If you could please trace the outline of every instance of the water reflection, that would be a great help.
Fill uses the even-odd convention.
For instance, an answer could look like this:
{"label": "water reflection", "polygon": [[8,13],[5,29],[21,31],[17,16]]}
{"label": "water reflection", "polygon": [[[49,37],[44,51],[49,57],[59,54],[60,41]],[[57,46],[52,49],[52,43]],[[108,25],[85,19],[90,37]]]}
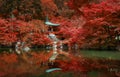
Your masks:
{"label": "water reflection", "polygon": [[[120,52],[110,52],[106,51],[108,52],[100,51],[88,51],[72,50],[70,51],[62,49],[63,48],[59,48],[56,46],[53,47],[55,48],[44,50],[46,49],[42,50],[37,49],[39,50],[37,51],[36,49],[35,52],[31,52],[31,53],[35,53],[30,56],[27,56],[27,60],[34,62],[31,64],[28,62],[26,65],[26,67],[30,66],[30,70],[32,68],[36,69],[36,70],[36,72],[41,70],[42,69],[44,72],[42,72],[36,73],[40,76],[38,77],[120,77],[120,61],[119,54]],[[52,63],[53,61],[53,64],[49,64],[45,63],[46,64],[41,67],[40,66],[40,62],[36,68],[35,61],[36,63],[35,59],[37,60],[42,59],[40,60],[45,59],[42,57],[46,56],[46,54],[50,56],[48,60],[49,60],[49,63]],[[63,70],[58,70],[52,71],[48,73],[45,72],[48,69],[52,69],[50,68],[60,68]],[[61,68],[58,63],[57,65],[55,62],[58,61],[58,60],[65,63],[63,67],[65,68]],[[82,69],[85,69],[85,71],[81,71],[77,68],[81,68],[81,63],[82,65]],[[46,52],[42,54],[45,54],[43,55],[38,54],[43,52]],[[70,61],[73,60],[72,57],[77,57],[75,58],[74,59],[74,61]],[[36,58],[32,58],[35,55]],[[33,77],[36,77],[36,75],[33,75]],[[31,70],[34,72],[35,70]],[[23,77],[25,76],[20,75]],[[38,56],[39,59],[37,59]],[[118,57],[116,58],[113,57]],[[11,66],[10,63],[9,65]],[[21,67],[23,66],[22,64]],[[15,66],[14,69],[16,68]],[[30,59],[31,57],[32,59]],[[17,64],[19,65],[21,64]],[[19,67],[21,66],[17,66]],[[38,68],[39,66],[40,68]],[[87,68],[87,72],[86,70]],[[41,52],[38,52],[39,51]],[[108,56],[105,56],[106,55]],[[45,58],[46,60],[46,57]],[[112,58],[109,58],[110,57]],[[77,61],[76,59],[77,58]],[[75,71],[76,70],[78,71]]]}
{"label": "water reflection", "polygon": [[[65,74],[64,75],[64,71],[61,70],[62,71],[51,71],[51,73],[46,73],[45,72],[44,77],[65,77],[63,76],[67,77],[119,77],[120,75],[119,76],[120,68],[120,52],[116,52],[112,51],[114,52],[104,51],[86,51],[74,50],[68,51],[70,50],[64,50],[63,48],[59,48],[55,42],[54,41],[53,47],[50,49],[45,50],[41,50],[41,52],[52,53],[51,57],[49,59],[49,63],[51,63],[48,69],[51,68],[56,68],[56,67],[58,68],[59,66],[54,65],[54,62],[57,60],[63,60],[67,59],[66,60],[70,58],[70,55],[73,55],[78,57],[79,58],[86,58],[83,60],[86,60],[89,66],[90,65],[92,64],[93,65],[91,66],[95,68],[88,71],[82,72],[80,71],[76,72],[67,70],[69,71],[65,71],[67,73]],[[86,67],[87,64],[86,65],[84,61],[83,63]],[[91,68],[91,67],[88,67],[87,65],[87,68]],[[69,74],[73,74],[71,75],[69,76]],[[65,66],[68,67],[69,69],[69,66]],[[61,55],[63,56],[60,56]]]}
{"label": "water reflection", "polygon": [[[113,54],[114,52],[111,53],[110,51],[110,55],[108,54],[109,52],[99,52],[99,53],[96,51],[97,52],[93,51],[93,52],[91,51],[90,50],[88,55],[88,51],[81,51],[77,50],[65,51],[63,49],[59,48],[53,48],[51,51],[50,49],[48,53],[51,52],[53,53],[51,57],[50,56],[50,60],[52,57],[52,60],[57,60],[55,59],[61,60],[59,59],[63,60],[63,57],[63,56],[62,57],[62,58],[58,55],[64,55],[65,56],[68,58],[64,58],[64,59],[68,59],[70,55],[72,55],[76,56],[80,58],[84,58],[82,57],[86,58],[84,60],[88,61],[88,63],[94,64],[96,64],[92,66],[95,68],[88,71],[86,71],[80,72],[82,71],[74,72],[74,70],[72,71],[65,71],[67,73],[64,73],[64,71],[53,71],[51,73],[47,73],[43,74],[46,76],[44,77],[119,77],[120,75],[119,76],[120,68],[120,59],[118,56],[117,59],[113,58],[117,56],[115,55],[118,55],[119,52],[116,54],[117,53]],[[104,55],[106,55],[107,54],[106,58]],[[97,56],[100,55],[102,56]],[[84,65],[86,65],[85,63]],[[89,68],[88,66],[87,68]],[[93,53],[94,52],[96,53]],[[91,56],[93,57],[90,57]],[[46,74],[48,75],[45,75]]]}

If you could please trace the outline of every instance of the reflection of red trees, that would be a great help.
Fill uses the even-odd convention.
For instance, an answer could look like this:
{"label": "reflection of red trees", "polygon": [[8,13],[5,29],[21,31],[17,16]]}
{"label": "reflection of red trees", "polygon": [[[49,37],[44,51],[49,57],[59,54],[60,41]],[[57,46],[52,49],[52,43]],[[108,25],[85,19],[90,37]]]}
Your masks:
{"label": "reflection of red trees", "polygon": [[34,53],[33,51],[32,56],[30,59],[32,61],[34,61],[32,62],[38,65],[41,65],[39,64],[43,65],[47,65],[48,62],[50,57],[51,57],[52,53],[53,52],[48,53],[42,52]]}
{"label": "reflection of red trees", "polygon": [[67,54],[64,52],[62,52],[62,56],[63,55],[68,58],[64,59],[65,60],[59,60],[61,59],[56,60],[56,64],[57,63],[59,68],[60,68],[64,71],[71,71],[76,73],[81,72],[88,72],[94,70],[100,70],[109,71],[111,67],[112,68],[119,68],[119,60],[115,60],[100,58],[102,59],[98,58],[91,59],[89,58],[85,58],[84,56],[84,58],[80,56],[75,56],[71,54]]}
{"label": "reflection of red trees", "polygon": [[8,64],[17,63],[17,60],[18,58],[16,54],[8,54],[4,53],[3,55],[0,55],[1,58],[0,59],[2,62],[3,60],[3,64],[4,62]]}
{"label": "reflection of red trees", "polygon": [[[0,75],[1,77],[7,75],[9,71],[10,73],[11,71],[9,70],[12,70],[8,68],[13,67],[10,65],[16,64],[18,61],[18,56],[16,54],[12,54],[2,53],[0,55]],[[5,71],[6,71],[6,72],[5,73]]]}
{"label": "reflection of red trees", "polygon": [[[45,69],[45,68],[49,67],[47,65],[49,58],[52,54],[52,52],[48,53],[44,52],[32,52],[28,54],[24,53],[24,54],[20,56],[14,53],[8,54],[10,53],[1,53],[0,56],[0,77],[8,76],[15,77],[19,75],[23,75],[23,77],[25,73],[28,77],[28,75],[30,72],[32,76],[33,74],[34,76],[42,74]],[[43,65],[44,65],[44,67],[40,67]]]}
{"label": "reflection of red trees", "polygon": [[[43,74],[44,71],[49,68],[48,63],[49,63],[49,59],[53,53],[52,51],[48,53],[44,52],[32,52],[28,54],[26,53],[21,56],[17,55],[14,53],[9,54],[7,53],[1,53],[0,56],[0,76],[5,76],[9,75],[10,76],[15,77],[21,74],[21,76],[24,74],[29,75],[29,73],[33,73],[31,74],[35,76],[38,75]],[[62,56],[58,56],[54,62],[57,63],[54,65],[56,66],[52,65],[53,67],[57,67],[61,68],[63,72],[68,72],[70,71],[76,73],[87,72],[93,70],[100,70],[104,69],[104,71],[109,71],[111,67],[112,68],[118,68],[120,67],[119,64],[119,60],[115,60],[100,58],[102,59],[93,58],[95,59],[84,58],[80,56],[75,56],[71,54],[64,52],[60,52],[59,54],[63,56],[61,57]],[[119,73],[120,72],[116,72],[117,76]],[[27,56],[22,56],[25,55]]]}

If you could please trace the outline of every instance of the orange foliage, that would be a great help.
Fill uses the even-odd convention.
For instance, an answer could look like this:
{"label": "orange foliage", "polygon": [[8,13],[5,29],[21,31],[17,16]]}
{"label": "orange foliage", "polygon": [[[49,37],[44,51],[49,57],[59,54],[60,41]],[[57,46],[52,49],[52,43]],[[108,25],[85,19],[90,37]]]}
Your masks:
{"label": "orange foliage", "polygon": [[[102,59],[104,58],[100,59],[96,58],[95,59],[85,58],[77,56],[76,56],[69,54],[69,55],[63,52],[62,54],[69,58],[70,59],[58,60],[54,61],[58,64],[57,68],[58,67],[62,69],[62,71],[66,72],[65,71],[69,72],[68,71],[76,72],[74,73],[83,72],[87,72],[93,70],[102,70],[100,69],[108,70],[110,68],[116,68],[120,66],[116,63],[119,63],[119,61],[117,62],[118,61],[114,61],[107,59]],[[109,63],[111,64],[108,64]]]}
{"label": "orange foliage", "polygon": [[34,25],[36,28],[37,29],[42,33],[45,32],[47,32],[47,27],[44,23],[43,21],[39,20],[32,20],[30,21],[29,22],[29,23]]}
{"label": "orange foliage", "polygon": [[53,1],[54,0],[41,0],[41,4],[43,12],[45,15],[50,15],[50,17],[56,14],[53,13],[56,13],[57,9],[58,11],[57,7]]}
{"label": "orange foliage", "polygon": [[[15,77],[21,74],[23,75],[23,73],[27,73],[28,76],[28,72],[31,73],[36,76],[37,73],[38,75],[42,74],[44,70],[45,72],[45,69],[47,69],[49,65],[48,66],[49,59],[53,53],[52,51],[48,53],[44,52],[32,52],[28,54],[26,52],[26,58],[23,62],[23,56],[17,56],[16,54],[12,53],[13,54],[4,53],[0,54],[0,76],[3,77],[1,76],[5,76],[7,75],[8,77],[8,73],[11,77]],[[53,62],[53,66],[61,68],[63,72],[68,72],[70,71],[76,73],[74,74],[81,72],[79,73],[83,72],[87,72],[93,70],[99,70],[103,69],[107,70],[113,68],[119,68],[119,60],[103,59],[104,58],[100,59],[95,58],[95,59],[84,58],[80,56],[75,56],[66,52],[59,52],[59,54],[61,54],[65,56],[66,57],[68,58],[62,59],[59,58],[55,60],[55,64],[56,62],[55,66]],[[39,67],[43,65],[44,65],[44,67]],[[26,61],[27,59],[27,63]],[[117,75],[117,72],[116,73]]]}
{"label": "orange foliage", "polygon": [[24,42],[34,45],[39,45],[48,44],[50,41],[45,34],[47,31],[47,26],[45,26],[43,22],[39,20],[34,20],[29,22],[25,22],[20,20],[13,19],[15,20],[11,19],[0,19],[0,44],[12,46],[11,45],[19,40],[22,40],[20,41]]}
{"label": "orange foliage", "polygon": [[[48,53],[44,52],[30,52],[32,53],[27,54],[29,53],[22,53],[24,54],[20,56],[19,54],[19,56],[14,53],[0,53],[0,77],[5,76],[9,75],[8,74],[13,77],[15,77],[19,75],[24,73],[29,72],[33,74],[34,72],[36,75],[36,72],[39,72],[39,74],[43,72],[41,71],[44,71],[47,66],[47,64],[51,55],[52,55],[52,52]],[[39,67],[43,65],[44,65],[46,66],[43,67]]]}
{"label": "orange foliage", "polygon": [[13,54],[8,54],[4,53],[3,55],[0,55],[0,60],[4,61],[3,62],[4,64],[4,62],[9,64],[16,63],[18,62],[17,58],[18,60],[18,56],[16,54],[12,53]]}
{"label": "orange foliage", "polygon": [[52,54],[52,52],[48,53],[44,52],[40,52],[36,53],[37,52],[32,52],[31,55],[33,56],[29,59],[31,60],[36,64],[38,64],[39,65],[43,63],[47,63],[49,60],[49,59]]}
{"label": "orange foliage", "polygon": [[92,66],[88,63],[90,62],[87,62],[84,58],[77,56],[75,56],[71,54],[64,52],[59,53],[62,54],[69,58],[68,60],[57,60],[55,61],[59,64],[58,68],[59,67],[64,71],[68,71],[79,72],[77,71],[82,72],[86,72],[90,70],[92,68],[89,66]]}

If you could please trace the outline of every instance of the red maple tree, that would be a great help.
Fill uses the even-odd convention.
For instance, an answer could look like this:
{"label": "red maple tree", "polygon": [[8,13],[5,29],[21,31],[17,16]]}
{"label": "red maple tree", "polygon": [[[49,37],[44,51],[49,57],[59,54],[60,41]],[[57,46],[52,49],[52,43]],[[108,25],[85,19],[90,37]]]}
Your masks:
{"label": "red maple tree", "polygon": [[119,14],[120,9],[119,6],[120,8],[119,2],[120,4],[119,0],[106,0],[99,3],[92,3],[83,1],[84,5],[85,3],[84,7],[82,4],[79,4],[76,2],[80,0],[70,0],[69,5],[69,6],[83,16],[86,20],[85,19],[86,23],[82,26],[82,29],[86,30],[85,31],[84,33],[85,37],[83,37],[87,40],[84,41],[83,47],[94,48],[99,48],[103,47],[104,48],[111,47],[115,48],[114,47],[120,43],[117,44],[116,41],[115,37],[119,36],[120,34],[119,35],[120,30],[119,27],[120,29],[119,21],[120,21],[119,17],[120,13]]}

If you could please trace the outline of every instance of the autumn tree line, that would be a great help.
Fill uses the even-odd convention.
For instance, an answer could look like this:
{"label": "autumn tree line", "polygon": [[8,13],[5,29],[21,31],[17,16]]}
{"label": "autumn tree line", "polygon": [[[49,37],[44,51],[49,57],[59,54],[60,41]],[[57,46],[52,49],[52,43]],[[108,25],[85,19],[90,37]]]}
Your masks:
{"label": "autumn tree line", "polygon": [[27,43],[32,46],[38,46],[51,44],[52,41],[47,37],[48,32],[47,30],[48,26],[44,24],[46,16],[48,16],[50,21],[56,23],[60,23],[60,27],[57,27],[57,31],[54,32],[57,36],[63,43],[65,45],[70,46],[68,47],[73,48],[77,47],[83,49],[116,49],[120,50],[120,1],[118,0],[0,0],[0,45],[3,46],[14,46],[17,41],[20,40]]}

